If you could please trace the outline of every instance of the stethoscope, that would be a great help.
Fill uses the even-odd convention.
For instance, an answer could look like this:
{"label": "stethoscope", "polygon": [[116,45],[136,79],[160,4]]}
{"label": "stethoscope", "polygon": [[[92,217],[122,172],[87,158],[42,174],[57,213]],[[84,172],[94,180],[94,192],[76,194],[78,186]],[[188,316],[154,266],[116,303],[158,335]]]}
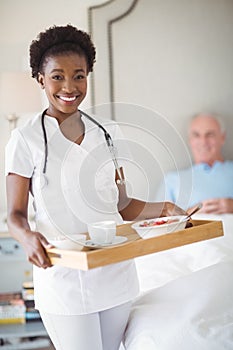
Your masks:
{"label": "stethoscope", "polygon": [[[80,110],[78,110],[80,114],[86,117],[87,118],[96,125],[103,131],[108,148],[111,155],[111,158],[114,164],[115,169],[117,173],[118,179],[116,180],[117,184],[121,184],[119,185],[125,184],[125,180],[122,176],[119,165],[117,160],[116,153],[112,138],[111,136],[105,128],[97,121],[92,117],[86,113]],[[44,119],[47,111],[47,110],[48,109],[44,110],[41,116],[41,125],[43,133],[44,143],[44,161],[42,173],[42,176],[40,180],[40,186],[43,187],[48,184],[48,180],[46,176],[46,171],[48,159],[48,142]]]}

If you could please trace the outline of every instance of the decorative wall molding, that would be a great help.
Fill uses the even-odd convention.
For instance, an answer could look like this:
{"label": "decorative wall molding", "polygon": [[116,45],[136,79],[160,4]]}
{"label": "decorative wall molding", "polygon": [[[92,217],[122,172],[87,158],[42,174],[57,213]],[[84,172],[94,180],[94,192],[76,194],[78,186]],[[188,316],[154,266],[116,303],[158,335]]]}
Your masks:
{"label": "decorative wall molding", "polygon": [[[109,103],[110,108],[109,112],[111,119],[115,119],[115,115],[114,104],[115,100],[114,79],[114,71],[113,67],[114,61],[113,49],[114,45],[113,38],[113,28],[114,24],[126,18],[133,10],[139,0],[111,0],[102,4],[91,7],[88,10],[88,20],[89,32],[97,49],[97,62],[94,71],[92,74],[90,83],[91,89],[90,93],[91,95],[92,112],[95,113],[95,106],[104,103]],[[98,79],[104,80],[105,78],[106,84],[100,84],[106,87],[100,91],[98,89]]]}
{"label": "decorative wall molding", "polygon": [[[94,28],[94,21],[95,11],[102,9],[106,6],[110,5],[111,3],[115,1],[116,0],[110,0],[101,4],[89,7],[88,10],[88,24],[89,32],[93,40],[94,40],[94,36],[97,35],[96,30],[98,30],[98,26],[97,28]],[[93,71],[92,74],[90,83],[91,89],[90,93],[91,97],[91,105],[94,113],[95,111],[96,100],[95,91],[95,71]]]}

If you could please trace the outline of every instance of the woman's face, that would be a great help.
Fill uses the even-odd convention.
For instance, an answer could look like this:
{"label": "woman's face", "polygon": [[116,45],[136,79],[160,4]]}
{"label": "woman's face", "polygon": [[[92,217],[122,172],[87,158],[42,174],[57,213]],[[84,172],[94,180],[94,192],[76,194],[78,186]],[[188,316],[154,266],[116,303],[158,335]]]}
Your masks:
{"label": "woman's face", "polygon": [[73,54],[66,54],[48,57],[44,65],[43,73],[39,74],[38,80],[41,86],[45,90],[49,103],[49,107],[47,111],[48,115],[58,118],[65,119],[72,114],[76,112],[78,107],[85,97],[87,89],[87,78],[88,74],[87,63],[85,57],[75,53]]}

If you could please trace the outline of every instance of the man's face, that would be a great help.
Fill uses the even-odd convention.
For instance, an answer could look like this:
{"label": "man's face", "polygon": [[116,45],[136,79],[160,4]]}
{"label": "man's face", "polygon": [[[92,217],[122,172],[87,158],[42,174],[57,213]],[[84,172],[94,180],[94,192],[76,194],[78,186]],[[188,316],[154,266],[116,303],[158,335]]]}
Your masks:
{"label": "man's face", "polygon": [[194,119],[191,123],[189,131],[189,141],[195,164],[202,163],[206,163],[212,166],[215,161],[223,161],[223,158],[221,152],[222,147],[225,141],[225,133],[221,131],[220,125],[215,119],[210,116],[206,115],[200,115]]}

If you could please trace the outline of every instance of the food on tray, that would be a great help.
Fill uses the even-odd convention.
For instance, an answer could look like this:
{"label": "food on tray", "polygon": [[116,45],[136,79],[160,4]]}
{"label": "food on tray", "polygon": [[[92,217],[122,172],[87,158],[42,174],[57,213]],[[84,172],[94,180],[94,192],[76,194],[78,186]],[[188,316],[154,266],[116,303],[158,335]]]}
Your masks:
{"label": "food on tray", "polygon": [[160,225],[173,223],[175,222],[179,222],[179,219],[160,219],[156,220],[144,221],[144,222],[138,225],[141,227],[147,227],[156,226]]}

